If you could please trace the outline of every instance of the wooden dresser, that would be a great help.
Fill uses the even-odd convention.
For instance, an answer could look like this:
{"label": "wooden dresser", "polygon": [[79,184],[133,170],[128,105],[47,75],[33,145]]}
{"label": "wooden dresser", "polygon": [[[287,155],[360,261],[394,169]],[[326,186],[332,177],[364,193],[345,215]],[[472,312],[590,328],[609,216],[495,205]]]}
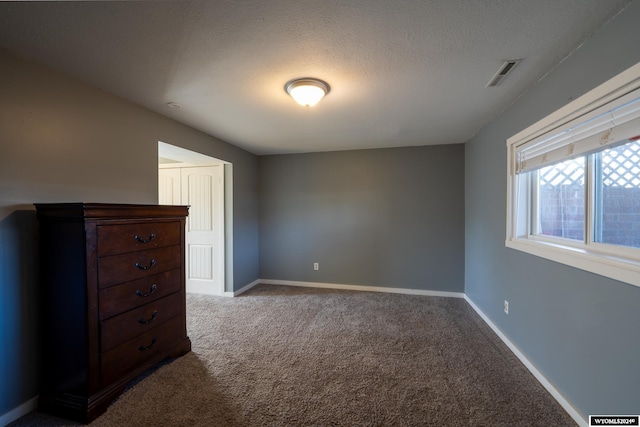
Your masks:
{"label": "wooden dresser", "polygon": [[42,411],[87,423],[99,416],[122,391],[127,383],[162,359],[180,356],[190,351],[191,344],[186,332],[185,309],[185,218],[188,214],[188,206],[131,205],[87,203],[67,203],[63,204],[35,204],[40,225],[40,261],[42,341],[42,378],[39,405]]}

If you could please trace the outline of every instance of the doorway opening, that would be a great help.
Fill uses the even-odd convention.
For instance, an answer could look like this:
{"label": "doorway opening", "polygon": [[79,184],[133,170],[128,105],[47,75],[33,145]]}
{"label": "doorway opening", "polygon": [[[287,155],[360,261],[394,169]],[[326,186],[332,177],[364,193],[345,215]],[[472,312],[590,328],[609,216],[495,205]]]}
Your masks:
{"label": "doorway opening", "polygon": [[209,156],[159,141],[158,146],[158,203],[164,205],[190,205],[189,214],[186,221],[185,250],[186,292],[216,295],[234,295],[226,290],[233,290],[232,263],[232,217],[233,171],[231,163]]}

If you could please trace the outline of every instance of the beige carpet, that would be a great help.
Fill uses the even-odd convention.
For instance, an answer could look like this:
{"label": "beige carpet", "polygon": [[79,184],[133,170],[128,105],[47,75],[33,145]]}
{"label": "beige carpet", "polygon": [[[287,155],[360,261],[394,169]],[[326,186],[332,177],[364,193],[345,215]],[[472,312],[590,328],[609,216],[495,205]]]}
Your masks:
{"label": "beige carpet", "polygon": [[[161,367],[132,386],[91,426],[481,426],[575,426],[573,421],[467,304],[461,299],[313,289],[260,285],[237,298],[188,295],[188,332],[193,343],[193,352]],[[35,412],[15,422],[15,426],[63,426],[75,424]]]}

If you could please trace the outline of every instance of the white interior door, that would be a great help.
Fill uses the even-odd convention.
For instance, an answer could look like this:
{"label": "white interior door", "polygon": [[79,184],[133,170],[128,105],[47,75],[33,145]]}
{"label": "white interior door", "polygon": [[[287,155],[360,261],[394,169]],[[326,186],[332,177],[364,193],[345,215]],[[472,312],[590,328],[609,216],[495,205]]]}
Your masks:
{"label": "white interior door", "polygon": [[210,294],[223,294],[224,290],[224,202],[223,165],[210,166],[159,169],[159,198],[161,203],[189,205],[190,207],[186,223],[186,292]]}
{"label": "white interior door", "polygon": [[171,168],[169,169],[159,169],[159,204],[164,205],[179,205],[182,203],[181,198],[181,173],[179,168]]}

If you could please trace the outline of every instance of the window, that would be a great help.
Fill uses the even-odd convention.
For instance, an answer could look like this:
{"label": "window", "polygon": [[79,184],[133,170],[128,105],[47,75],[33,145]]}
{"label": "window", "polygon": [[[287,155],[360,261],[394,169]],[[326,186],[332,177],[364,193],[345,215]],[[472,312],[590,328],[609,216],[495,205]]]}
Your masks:
{"label": "window", "polygon": [[511,138],[507,141],[508,157],[507,231],[506,246],[632,284],[640,287],[640,63]]}
{"label": "window", "polygon": [[640,141],[633,141],[615,148],[606,150],[595,155],[594,189],[595,193],[594,225],[595,229],[594,241],[600,243],[611,244],[636,248],[640,248]]}
{"label": "window", "polygon": [[532,181],[536,186],[537,196],[534,200],[535,221],[533,234],[538,235],[559,237],[581,241],[584,239],[585,219],[585,157],[579,157],[540,169]]}

